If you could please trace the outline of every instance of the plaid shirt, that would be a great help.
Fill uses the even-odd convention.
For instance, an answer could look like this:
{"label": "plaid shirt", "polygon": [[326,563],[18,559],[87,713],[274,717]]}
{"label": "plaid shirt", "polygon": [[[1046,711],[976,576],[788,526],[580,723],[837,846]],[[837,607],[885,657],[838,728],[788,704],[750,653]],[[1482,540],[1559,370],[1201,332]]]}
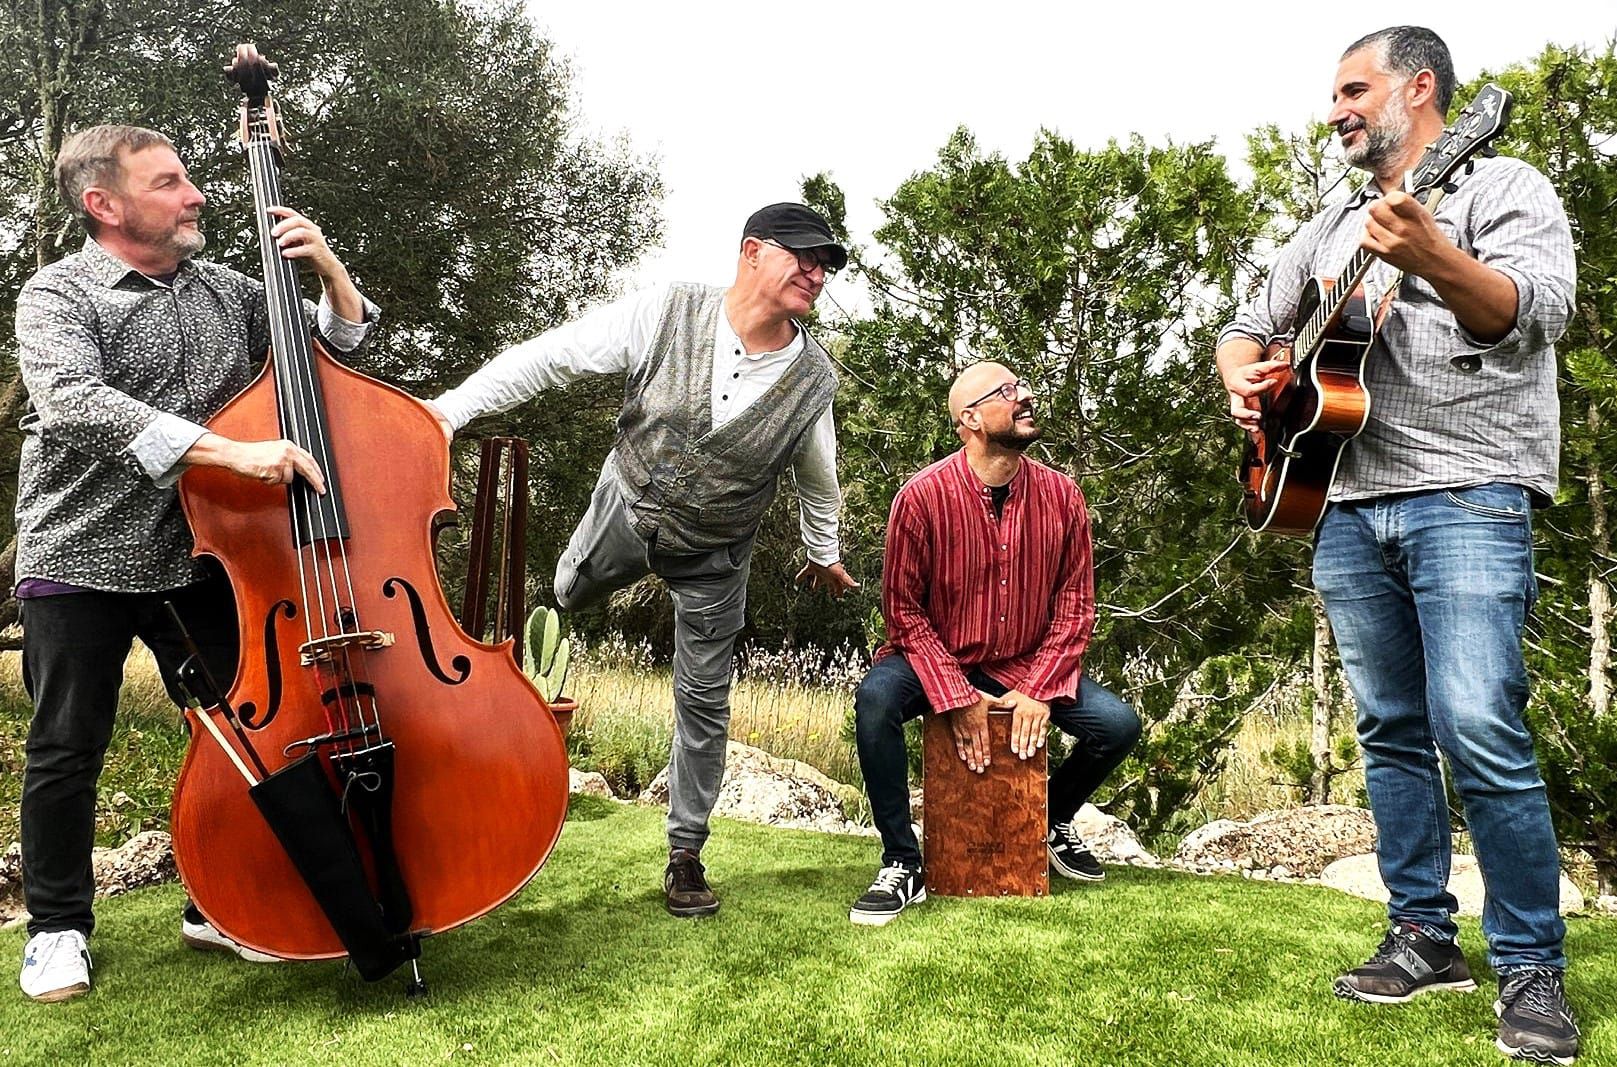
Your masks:
{"label": "plaid shirt", "polygon": [[[40,270],[20,291],[16,317],[20,370],[29,396],[18,480],[16,576],[116,592],[152,592],[179,587],[202,578],[174,485],[183,469],[178,460],[205,431],[202,424],[250,381],[252,366],[269,347],[269,326],[262,283],[214,263],[185,261],[170,284],[151,279],[123,263],[92,239],[79,252]],[[322,301],[317,310],[306,302],[306,310],[335,350],[351,352],[366,338],[377,310],[366,302],[366,324],[346,323]]]}
{"label": "plaid shirt", "polygon": [[991,493],[970,468],[963,449],[917,473],[895,496],[888,523],[881,600],[889,639],[875,658],[900,652],[915,671],[934,712],[974,703],[978,695],[965,673],[978,667],[1001,683],[1044,702],[1074,701],[1095,616],[1090,530],[1083,494],[1069,477],[1025,456],[1010,484],[1002,515],[995,517]]}
{"label": "plaid shirt", "polygon": [[[1459,179],[1457,191],[1437,205],[1435,223],[1457,246],[1513,281],[1518,294],[1516,326],[1493,345],[1480,342],[1461,326],[1424,279],[1406,275],[1365,365],[1364,382],[1371,398],[1368,424],[1346,449],[1330,495],[1332,500],[1364,499],[1396,492],[1462,487],[1500,480],[1528,487],[1543,503],[1554,497],[1558,478],[1559,415],[1554,344],[1564,332],[1573,308],[1575,268],[1571,234],[1564,210],[1550,182],[1530,165],[1509,157],[1477,159],[1474,174]],[[1380,195],[1372,181],[1364,189],[1310,221],[1281,251],[1262,291],[1222,332],[1219,342],[1241,335],[1262,343],[1289,330],[1305,283],[1314,275],[1335,276],[1360,245],[1370,202]],[[1375,301],[1385,292],[1396,271],[1377,259],[1366,277],[1366,293]]]}

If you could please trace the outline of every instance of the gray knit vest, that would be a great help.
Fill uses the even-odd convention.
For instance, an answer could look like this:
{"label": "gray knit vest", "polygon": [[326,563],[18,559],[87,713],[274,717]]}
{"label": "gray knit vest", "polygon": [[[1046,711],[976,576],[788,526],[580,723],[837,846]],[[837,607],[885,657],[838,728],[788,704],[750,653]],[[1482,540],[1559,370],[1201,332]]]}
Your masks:
{"label": "gray knit vest", "polygon": [[660,553],[701,553],[743,541],[755,533],[775,493],[780,476],[802,440],[832,400],[837,382],[827,353],[803,330],[804,346],[779,379],[748,408],[716,430],[712,425],[711,403],[713,343],[726,289],[679,283],[671,289],[644,365],[629,377],[612,457],[634,529]]}

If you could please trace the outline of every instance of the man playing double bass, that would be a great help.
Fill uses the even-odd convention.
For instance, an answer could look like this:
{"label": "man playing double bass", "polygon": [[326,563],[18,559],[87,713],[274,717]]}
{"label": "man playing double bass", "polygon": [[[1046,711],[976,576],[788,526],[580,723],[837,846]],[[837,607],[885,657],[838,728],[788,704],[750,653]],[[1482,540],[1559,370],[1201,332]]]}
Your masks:
{"label": "man playing double bass", "polygon": [[[237,625],[230,585],[214,563],[191,559],[192,540],[173,484],[188,466],[215,466],[274,485],[300,477],[323,490],[322,473],[311,455],[288,440],[237,441],[209,432],[201,425],[249,382],[251,366],[269,347],[269,324],[261,281],[193,258],[206,244],[198,222],[204,200],[165,135],[133,126],[102,125],[77,133],[63,145],[54,171],[62,201],[81,218],[88,235],[82,250],[40,270],[19,293],[16,323],[21,374],[29,397],[17,490],[17,588],[24,631],[23,677],[35,708],[27,742],[21,813],[24,894],[31,921],[19,983],[26,994],[39,1001],[61,1001],[89,990],[93,884],[91,873],[97,779],[110,737],[126,657],[136,636],[153,651],[170,697],[185,702],[177,672],[187,653],[164,604],[172,601],[217,683],[227,687],[236,673]],[[329,348],[351,353],[366,339],[377,310],[360,294],[314,223],[291,209],[277,208],[273,232],[284,256],[305,261],[320,276],[325,292],[313,319]],[[228,940],[188,906],[181,933],[188,944],[269,960]]]}
{"label": "man playing double bass", "polygon": [[1336,73],[1331,116],[1349,163],[1373,175],[1360,191],[1316,217],[1282,250],[1262,292],[1223,332],[1216,355],[1237,423],[1255,429],[1262,396],[1283,383],[1288,364],[1262,358],[1266,341],[1286,330],[1310,275],[1331,274],[1360,246],[1377,256],[1365,290],[1379,297],[1398,269],[1406,273],[1367,360],[1368,425],[1347,447],[1318,532],[1312,569],[1355,697],[1381,875],[1390,892],[1390,929],[1370,959],[1335,979],[1337,996],[1380,1004],[1402,1002],[1426,991],[1475,989],[1454,922],[1455,899],[1448,891],[1450,832],[1442,752],[1488,888],[1482,924],[1499,984],[1497,1046],[1512,1057],[1567,1064],[1577,1055],[1579,1035],[1563,989],[1564,927],[1558,908],[1559,857],[1543,783],[1523,717],[1528,692],[1521,633],[1535,594],[1530,509],[1550,502],[1557,484],[1559,423],[1554,346],[1571,313],[1575,273],[1569,223],[1549,181],[1526,163],[1502,157],[1482,160],[1432,214],[1399,185],[1440,131],[1456,84],[1447,47],[1431,30],[1401,25],[1368,35],[1346,49]]}

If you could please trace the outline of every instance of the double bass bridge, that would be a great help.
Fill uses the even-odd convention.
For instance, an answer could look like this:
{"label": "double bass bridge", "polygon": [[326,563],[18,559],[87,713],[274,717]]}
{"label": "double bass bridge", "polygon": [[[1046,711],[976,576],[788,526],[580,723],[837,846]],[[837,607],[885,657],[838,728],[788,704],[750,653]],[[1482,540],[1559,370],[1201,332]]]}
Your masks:
{"label": "double bass bridge", "polygon": [[395,642],[395,637],[391,632],[373,630],[340,633],[320,637],[301,644],[298,650],[301,664],[306,667],[332,663],[338,653],[351,650],[368,651],[391,647]]}

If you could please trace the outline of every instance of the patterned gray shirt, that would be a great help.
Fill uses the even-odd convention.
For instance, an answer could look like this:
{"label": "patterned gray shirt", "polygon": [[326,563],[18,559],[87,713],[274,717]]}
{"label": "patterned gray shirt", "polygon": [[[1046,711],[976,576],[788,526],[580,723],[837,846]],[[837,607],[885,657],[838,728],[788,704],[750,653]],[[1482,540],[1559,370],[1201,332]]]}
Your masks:
{"label": "patterned gray shirt", "polygon": [[[262,283],[214,263],[185,261],[170,284],[149,278],[116,258],[91,239],[82,250],[40,270],[19,293],[16,318],[20,369],[29,396],[18,480],[16,577],[42,579],[105,591],[150,592],[179,587],[202,578],[174,485],[183,469],[178,460],[205,431],[202,424],[250,381],[252,368],[269,346],[269,326]],[[347,353],[363,343],[378,312],[367,300],[365,324],[343,321],[322,300],[318,308],[306,301],[305,311],[332,348]]]}
{"label": "patterned gray shirt", "polygon": [[[1550,182],[1528,163],[1505,157],[1478,159],[1474,173],[1459,179],[1457,191],[1438,204],[1435,223],[1458,247],[1514,281],[1518,296],[1516,326],[1496,344],[1482,344],[1461,326],[1425,280],[1407,275],[1367,359],[1364,380],[1371,398],[1368,424],[1346,449],[1330,495],[1332,500],[1364,499],[1390,493],[1462,487],[1500,480],[1526,486],[1542,504],[1554,496],[1558,478],[1559,416],[1554,345],[1566,328],[1573,306],[1575,267],[1571,234],[1564,210]],[[1289,331],[1303,286],[1312,275],[1336,276],[1361,242],[1370,201],[1380,195],[1372,181],[1362,191],[1313,218],[1282,250],[1262,290],[1220,334],[1220,342],[1242,335],[1260,342]],[[1397,272],[1375,259],[1365,281],[1372,301],[1385,291]]]}

